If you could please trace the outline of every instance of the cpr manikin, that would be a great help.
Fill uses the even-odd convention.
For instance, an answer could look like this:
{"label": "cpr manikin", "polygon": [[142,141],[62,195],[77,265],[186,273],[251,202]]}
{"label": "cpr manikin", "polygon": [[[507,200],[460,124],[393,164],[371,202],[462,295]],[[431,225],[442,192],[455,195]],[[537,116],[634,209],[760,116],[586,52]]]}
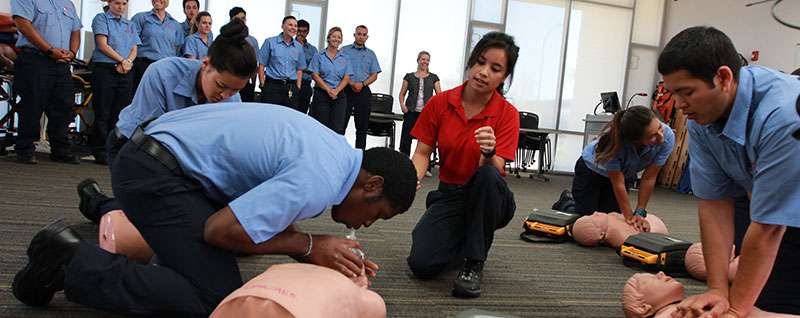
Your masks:
{"label": "cpr manikin", "polygon": [[99,246],[103,249],[111,253],[121,254],[125,255],[128,260],[142,264],[147,264],[151,259],[154,253],[145,241],[139,232],[127,218],[122,210],[113,210],[103,215],[100,221],[99,236]]}
{"label": "cpr manikin", "polygon": [[[621,213],[614,212],[608,213],[596,212],[591,215],[581,217],[575,223],[573,227],[573,235],[577,244],[584,246],[595,246],[602,242],[609,246],[616,248],[622,245],[627,238],[631,235],[642,233],[633,226],[627,223]],[[648,214],[643,223],[646,232],[652,232],[665,234],[669,234],[665,224],[656,216],[652,214]]]}
{"label": "cpr manikin", "polygon": [[[693,243],[686,252],[685,261],[685,266],[689,274],[696,279],[704,281],[707,279],[707,270],[702,249],[702,243]],[[730,265],[728,274],[729,282],[732,282],[736,274],[738,268],[739,258],[738,256],[734,258],[734,253],[735,247],[732,247]]]}
{"label": "cpr manikin", "polygon": [[[676,311],[677,303],[683,299],[684,293],[684,288],[682,284],[660,271],[658,274],[642,273],[633,275],[627,282],[623,289],[622,300],[623,310],[627,318],[641,318],[645,317],[664,318],[669,318],[672,313]],[[767,312],[754,308],[745,318],[779,318],[800,317],[796,315],[790,315]]]}
{"label": "cpr manikin", "polygon": [[339,272],[317,265],[296,263],[273,265],[262,274],[254,278],[225,298],[209,317],[319,317],[342,318],[360,317],[369,318],[386,316],[386,308],[383,299],[376,293],[358,285]]}

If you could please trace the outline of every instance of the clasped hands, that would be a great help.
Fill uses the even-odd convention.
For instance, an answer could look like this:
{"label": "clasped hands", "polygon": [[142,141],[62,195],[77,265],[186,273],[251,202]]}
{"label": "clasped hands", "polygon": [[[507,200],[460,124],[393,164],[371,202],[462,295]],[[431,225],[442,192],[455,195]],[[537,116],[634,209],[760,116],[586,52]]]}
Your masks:
{"label": "clasped hands", "polygon": [[361,249],[360,242],[328,235],[313,235],[313,247],[311,253],[301,260],[336,270],[350,278],[354,278],[359,276],[363,268],[364,273],[370,277],[376,277],[374,270],[379,269],[376,264],[368,260],[363,260],[348,248]]}

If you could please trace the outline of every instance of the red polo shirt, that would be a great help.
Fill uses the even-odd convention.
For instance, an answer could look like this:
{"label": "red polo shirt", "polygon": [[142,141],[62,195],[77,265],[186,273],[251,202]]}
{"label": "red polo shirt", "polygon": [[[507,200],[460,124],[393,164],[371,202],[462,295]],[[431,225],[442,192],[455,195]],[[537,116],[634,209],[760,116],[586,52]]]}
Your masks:
{"label": "red polo shirt", "polygon": [[[496,155],[514,162],[519,136],[519,114],[517,109],[507,101],[496,91],[483,111],[467,120],[461,100],[462,91],[465,84],[455,88],[433,96],[425,106],[411,134],[421,142],[433,146],[438,144],[438,149],[440,157],[440,180],[447,183],[462,185],[468,181],[478,167],[481,155],[479,146],[474,135],[474,131],[483,126],[492,126],[496,139]],[[505,170],[501,173],[505,176]]]}

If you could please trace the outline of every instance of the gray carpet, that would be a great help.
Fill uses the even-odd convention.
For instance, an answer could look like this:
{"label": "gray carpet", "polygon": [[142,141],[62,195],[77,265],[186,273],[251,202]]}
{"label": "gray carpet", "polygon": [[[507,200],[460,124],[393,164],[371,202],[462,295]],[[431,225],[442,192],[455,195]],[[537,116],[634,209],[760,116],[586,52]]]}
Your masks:
{"label": "gray carpet", "polygon": [[[385,298],[389,317],[455,317],[457,313],[473,308],[525,317],[623,317],[619,298],[625,281],[638,270],[623,266],[620,257],[608,247],[584,248],[571,243],[553,244],[538,244],[522,242],[518,236],[525,218],[533,208],[549,208],[562,190],[570,187],[571,176],[550,176],[550,182],[528,179],[524,173],[522,178],[508,177],[507,181],[516,197],[517,209],[515,219],[505,228],[497,231],[485,270],[482,296],[474,300],[457,299],[450,296],[450,287],[457,271],[448,272],[433,280],[425,281],[413,278],[405,262],[411,243],[411,230],[424,212],[424,196],[437,185],[437,178],[425,178],[417,198],[409,211],[387,221],[380,221],[369,228],[357,231],[367,258],[381,266],[371,288]],[[45,308],[28,308],[13,297],[10,286],[15,273],[27,260],[25,250],[34,233],[43,226],[58,218],[64,218],[90,242],[97,243],[97,228],[83,218],[77,210],[78,200],[75,189],[76,183],[87,177],[96,178],[106,192],[110,193],[110,180],[107,167],[85,162],[79,165],[68,165],[49,162],[46,155],[38,153],[39,165],[25,165],[14,163],[14,154],[0,159],[0,255],[0,317],[110,317],[114,315],[83,307],[66,300],[60,291]],[[695,242],[699,240],[695,198],[666,189],[656,188],[647,209],[665,221],[673,236]],[[243,279],[247,280],[262,272],[272,264],[292,262],[290,258],[282,256],[251,256],[238,259]],[[333,222],[327,213],[319,218],[299,223],[301,228],[312,233],[344,236],[348,232],[344,226]],[[685,284],[687,296],[705,291],[704,283],[689,279],[678,279]],[[76,151],[85,156],[86,149],[77,147]]]}

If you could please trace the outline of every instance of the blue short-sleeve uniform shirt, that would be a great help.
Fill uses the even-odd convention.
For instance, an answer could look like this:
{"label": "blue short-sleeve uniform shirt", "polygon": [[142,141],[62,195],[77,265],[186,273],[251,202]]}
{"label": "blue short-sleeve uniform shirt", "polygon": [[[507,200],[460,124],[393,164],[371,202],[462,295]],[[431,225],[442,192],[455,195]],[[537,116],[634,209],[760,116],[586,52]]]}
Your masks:
{"label": "blue short-sleeve uniform shirt", "polygon": [[800,143],[791,136],[800,128],[800,122],[797,118],[796,107],[800,93],[800,79],[758,65],[741,68],[735,99],[729,117],[707,125],[699,125],[692,120],[688,120],[690,163],[693,193],[700,199],[721,200],[732,196],[735,182],[739,184],[752,193],[750,208],[750,218],[759,223],[800,227]]}
{"label": "blue short-sleeve uniform shirt", "polygon": [[254,50],[254,53],[258,54],[259,50],[258,40],[254,37],[252,35],[248,35],[246,38],[246,40],[249,44],[250,43]]}
{"label": "blue short-sleeve uniform shirt", "polygon": [[202,184],[207,196],[215,201],[227,203],[248,235],[256,244],[266,241],[295,222],[320,216],[331,205],[341,204],[355,182],[360,170],[363,152],[350,146],[346,139],[306,115],[285,107],[276,107],[259,103],[235,103],[233,107],[217,104],[202,105],[164,114],[146,127],[145,132],[165,145],[175,156],[184,174]]}
{"label": "blue short-sleeve uniform shirt", "polygon": [[624,141],[624,143],[615,156],[607,163],[601,163],[595,164],[596,148],[599,138],[591,142],[583,149],[582,157],[587,167],[593,171],[608,178],[608,171],[622,171],[626,180],[630,180],[636,177],[638,172],[642,171],[652,164],[654,165],[663,166],[671,153],[673,149],[675,137],[672,129],[665,124],[661,123],[664,128],[664,140],[662,144],[654,146],[644,146],[640,152],[636,150],[636,146],[630,141]]}
{"label": "blue short-sleeve uniform shirt", "polygon": [[[162,60],[150,65],[143,76],[132,103],[121,111],[118,122],[117,127],[123,135],[129,138],[140,123],[168,112],[193,106],[198,104],[196,85],[196,78],[202,66],[202,61],[182,58],[175,57]],[[242,102],[238,93],[226,99],[219,103]]]}
{"label": "blue short-sleeve uniform shirt", "polygon": [[307,68],[302,46],[294,39],[288,44],[283,40],[282,33],[274,37],[267,38],[262,45],[257,55],[258,63],[265,66],[265,76],[273,79],[282,80],[297,80],[297,71],[301,71]]}
{"label": "blue short-sleeve uniform shirt", "polygon": [[[303,46],[302,46],[307,67],[310,67],[311,60],[318,51],[316,47],[311,44],[307,41],[306,42]],[[304,72],[303,75],[303,81],[308,81],[313,80],[311,76],[310,71],[308,72]]]}
{"label": "blue short-sleeve uniform shirt", "polygon": [[[109,46],[117,53],[124,58],[128,57],[132,51],[133,47],[141,44],[135,25],[129,20],[123,17],[117,18],[109,11],[97,14],[93,20],[92,25],[92,30],[95,35],[105,35]],[[102,52],[95,45],[95,49],[92,53],[92,61],[102,63],[118,63],[119,61],[113,59]]]}
{"label": "blue short-sleeve uniform shirt", "polygon": [[370,49],[365,46],[361,48],[357,48],[353,43],[344,47],[340,50],[348,57],[352,64],[353,74],[351,77],[351,82],[361,82],[366,80],[372,73],[380,73],[381,69],[375,53]]}
{"label": "blue short-sleeve uniform shirt", "polygon": [[184,56],[189,55],[194,56],[196,59],[201,60],[207,56],[208,50],[213,40],[211,33],[208,36],[208,43],[204,42],[202,38],[199,33],[194,33],[186,38],[184,49]]}
{"label": "blue short-sleeve uniform shirt", "polygon": [[137,13],[131,20],[136,25],[138,34],[142,43],[138,48],[136,56],[153,60],[158,60],[164,58],[177,56],[176,47],[181,47],[185,40],[183,29],[178,21],[173,18],[169,13],[166,13],[164,21],[160,20],[153,10]]}
{"label": "blue short-sleeve uniform shirt", "polygon": [[338,51],[333,61],[330,57],[326,50],[322,50],[314,55],[308,70],[313,73],[317,73],[331,89],[337,88],[344,76],[353,74],[351,64],[347,56]]}
{"label": "blue short-sleeve uniform shirt", "polygon": [[[18,16],[31,22],[33,27],[46,42],[55,48],[70,49],[70,44],[71,32],[80,30],[83,26],[71,0],[11,0],[11,11],[12,16]],[[19,31],[19,37],[15,45],[20,48],[24,47],[37,48]]]}

